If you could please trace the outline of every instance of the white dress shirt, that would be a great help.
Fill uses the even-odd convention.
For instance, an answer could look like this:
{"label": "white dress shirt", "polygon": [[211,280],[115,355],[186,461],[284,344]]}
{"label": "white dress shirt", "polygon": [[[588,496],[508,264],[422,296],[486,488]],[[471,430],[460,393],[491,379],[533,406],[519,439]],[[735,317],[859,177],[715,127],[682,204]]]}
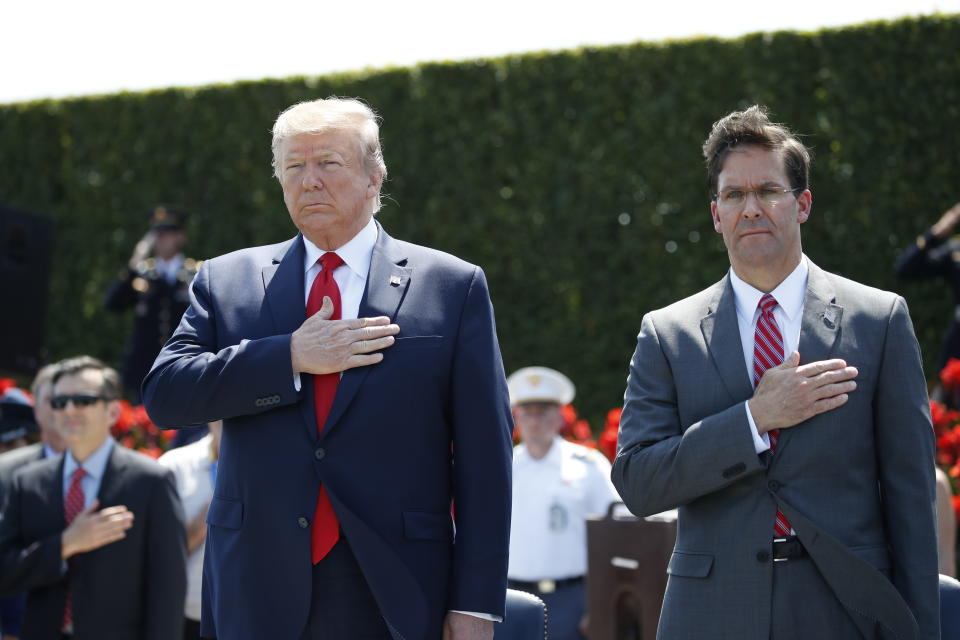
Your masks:
{"label": "white dress shirt", "polygon": [[[793,351],[798,349],[803,313],[808,271],[807,256],[802,256],[798,266],[770,293],[778,303],[773,313],[784,342],[785,358]],[[752,384],[754,341],[756,325],[761,313],[758,305],[764,293],[739,278],[731,267],[730,275],[734,296],[738,323],[746,368]],[[760,436],[748,405],[745,401],[744,406],[753,437],[755,448],[758,454],[769,450],[769,436],[765,433]]]}
{"label": "white dress shirt", "polygon": [[168,284],[174,284],[177,280],[179,272],[185,260],[184,255],[179,253],[168,260],[158,257],[155,258],[155,268],[157,272],[161,274]]}
{"label": "white dress shirt", "polygon": [[81,481],[81,487],[84,493],[84,509],[88,508],[97,497],[110,455],[116,442],[108,436],[103,443],[80,464],[68,448],[64,454],[64,465],[62,481],[64,501],[66,499],[74,471],[79,467],[84,468],[85,474]]}
{"label": "white dress shirt", "polygon": [[[340,291],[341,301],[341,319],[354,319],[358,317],[359,308],[364,292],[373,252],[378,236],[376,223],[372,217],[367,225],[343,246],[334,250],[345,263],[334,270],[333,275]],[[304,265],[305,276],[304,281],[304,305],[306,306],[313,283],[322,268],[318,260],[327,252],[319,248],[303,235],[305,252]],[[301,388],[300,376],[298,372],[294,377],[294,387],[299,392]]]}

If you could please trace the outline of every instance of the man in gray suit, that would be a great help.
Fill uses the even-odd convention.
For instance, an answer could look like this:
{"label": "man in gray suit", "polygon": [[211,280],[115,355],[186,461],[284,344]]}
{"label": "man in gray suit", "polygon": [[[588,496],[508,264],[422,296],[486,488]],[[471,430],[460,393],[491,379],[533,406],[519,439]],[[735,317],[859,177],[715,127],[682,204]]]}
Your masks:
{"label": "man in gray suit", "polygon": [[612,479],[630,510],[641,516],[679,507],[678,531],[660,623],[659,638],[719,640],[889,638],[939,638],[937,556],[934,517],[933,436],[919,350],[903,298],[822,271],[802,253],[800,227],[810,216],[809,152],[786,128],[770,122],[764,109],[756,106],[718,120],[705,144],[714,228],[723,235],[732,267],[725,278],[704,291],[644,317],[631,364]]}

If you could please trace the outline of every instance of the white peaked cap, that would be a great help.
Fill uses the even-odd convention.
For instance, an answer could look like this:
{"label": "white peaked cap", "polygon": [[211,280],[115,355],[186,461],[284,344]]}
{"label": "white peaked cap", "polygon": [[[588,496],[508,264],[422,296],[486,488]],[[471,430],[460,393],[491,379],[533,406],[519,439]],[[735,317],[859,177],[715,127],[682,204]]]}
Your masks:
{"label": "white peaked cap", "polygon": [[507,380],[511,406],[530,403],[555,403],[561,405],[569,404],[575,398],[575,387],[571,380],[558,371],[546,367],[532,366],[523,368],[511,374]]}

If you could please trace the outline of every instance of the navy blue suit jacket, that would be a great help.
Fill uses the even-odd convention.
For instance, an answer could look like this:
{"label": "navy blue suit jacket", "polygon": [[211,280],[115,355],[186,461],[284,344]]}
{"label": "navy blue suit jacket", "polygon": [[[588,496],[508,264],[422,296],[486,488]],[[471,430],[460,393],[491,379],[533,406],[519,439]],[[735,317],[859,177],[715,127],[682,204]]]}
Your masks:
{"label": "navy blue suit jacket", "polygon": [[[290,350],[290,334],[304,322],[304,247],[300,236],[277,245],[242,250],[204,262],[192,287],[190,308],[144,382],[145,405],[158,425],[173,426],[225,419],[218,477],[209,513],[204,574],[202,635],[238,639],[299,637],[308,619],[311,593],[310,521],[321,482],[326,486],[338,518],[379,605],[395,635],[412,640],[440,638],[444,613],[452,609],[503,615],[509,533],[512,419],[491,304],[482,270],[447,254],[392,239],[380,228],[358,316],[389,316],[401,331],[379,364],[344,371],[321,438],[317,436],[310,376],[303,376],[302,392],[294,390]],[[455,503],[456,528],[450,516]]]}

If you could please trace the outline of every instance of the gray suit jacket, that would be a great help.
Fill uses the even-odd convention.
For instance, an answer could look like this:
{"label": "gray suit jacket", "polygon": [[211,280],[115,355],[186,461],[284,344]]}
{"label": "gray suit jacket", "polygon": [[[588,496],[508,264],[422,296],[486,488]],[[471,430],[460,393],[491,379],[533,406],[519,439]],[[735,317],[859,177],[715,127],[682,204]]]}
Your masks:
{"label": "gray suit jacket", "polygon": [[772,566],[769,554],[775,510],[780,505],[832,590],[867,638],[939,638],[934,473],[934,441],[919,351],[904,299],[820,270],[810,262],[799,348],[802,363],[840,357],[858,368],[857,387],[846,404],[782,432],[775,455],[756,455],[744,406],[754,391],[744,363],[730,276],[700,293],[644,316],[631,364],[612,479],[631,511],[644,516],[679,506],[678,533],[660,623],[660,638],[769,639]]}

